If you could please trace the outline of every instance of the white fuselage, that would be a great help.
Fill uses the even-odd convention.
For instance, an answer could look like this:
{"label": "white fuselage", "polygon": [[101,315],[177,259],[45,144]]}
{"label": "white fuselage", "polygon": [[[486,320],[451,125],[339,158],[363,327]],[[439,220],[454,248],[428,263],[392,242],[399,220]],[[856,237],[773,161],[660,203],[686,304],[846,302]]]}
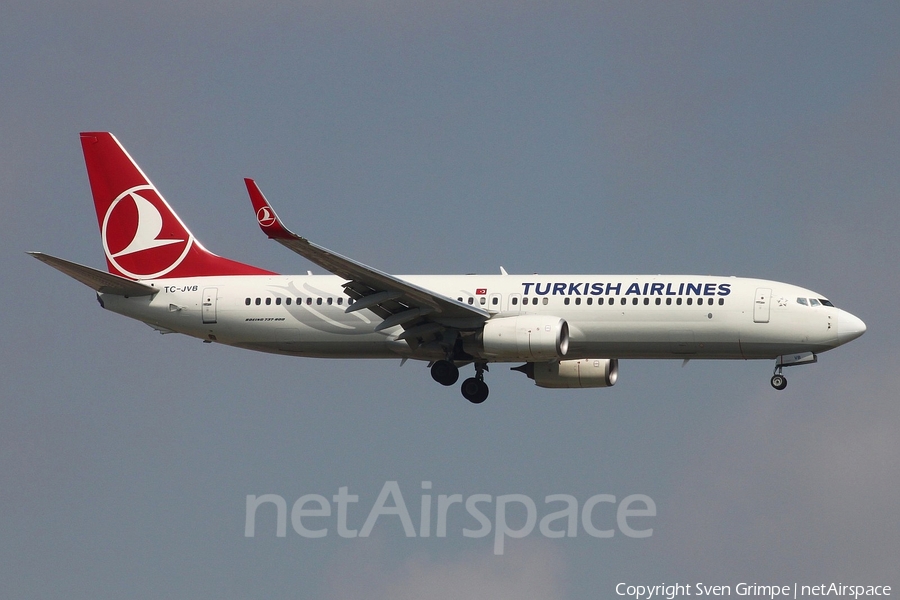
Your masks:
{"label": "white fuselage", "polygon": [[[696,276],[514,275],[418,275],[399,278],[450,298],[480,307],[499,317],[527,314],[550,315],[567,321],[571,340],[565,358],[636,358],[769,359],[791,353],[824,352],[858,336],[863,323],[842,309],[820,304],[823,296],[798,286],[760,279]],[[300,356],[343,358],[379,358],[402,357],[435,361],[445,357],[441,351],[396,339],[403,330],[400,326],[375,331],[382,319],[366,309],[348,313],[342,278],[331,275],[262,276],[256,275],[158,279],[148,283],[161,291],[155,295],[131,298],[99,293],[101,303],[109,310],[141,320],[165,332],[171,331],[243,348]]]}

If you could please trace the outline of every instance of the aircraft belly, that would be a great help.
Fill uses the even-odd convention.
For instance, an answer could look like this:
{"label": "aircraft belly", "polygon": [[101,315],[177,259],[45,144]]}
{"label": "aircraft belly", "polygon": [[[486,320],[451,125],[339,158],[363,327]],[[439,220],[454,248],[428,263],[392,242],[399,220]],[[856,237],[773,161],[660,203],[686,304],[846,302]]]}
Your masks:
{"label": "aircraft belly", "polygon": [[245,342],[230,344],[238,347],[258,351],[313,358],[397,358],[402,355],[383,342],[355,342],[351,344],[346,342],[304,342],[270,341],[268,342]]}
{"label": "aircraft belly", "polygon": [[599,357],[620,358],[742,358],[737,330],[722,323],[714,323],[699,320],[672,322],[667,321],[570,323],[570,345],[566,358],[595,358]]}
{"label": "aircraft belly", "polygon": [[620,341],[581,343],[570,343],[566,359],[589,358],[657,359],[697,358],[702,359],[739,359],[743,357],[737,344],[729,342],[697,342],[667,341],[641,342]]}
{"label": "aircraft belly", "polygon": [[204,337],[204,326],[201,320],[200,311],[191,308],[186,301],[179,304],[163,302],[155,298],[143,297],[135,297],[131,298],[107,294],[103,294],[102,299],[104,308],[125,316],[136,319],[155,327],[160,327],[170,331],[198,337]]}

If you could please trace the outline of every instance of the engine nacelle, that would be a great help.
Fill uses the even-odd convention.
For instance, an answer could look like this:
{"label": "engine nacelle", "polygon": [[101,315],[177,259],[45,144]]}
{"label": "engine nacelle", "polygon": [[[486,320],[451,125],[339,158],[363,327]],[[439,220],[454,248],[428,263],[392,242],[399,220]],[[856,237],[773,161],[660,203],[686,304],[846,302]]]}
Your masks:
{"label": "engine nacelle", "polygon": [[484,355],[489,358],[502,361],[517,360],[553,360],[565,356],[569,342],[569,329],[565,320],[557,317],[538,315],[520,315],[512,317],[492,318],[485,323],[481,337]]}
{"label": "engine nacelle", "polygon": [[525,373],[529,378],[534,380],[537,386],[545,388],[586,388],[609,387],[616,383],[618,375],[618,359],[579,359],[554,362],[529,363],[513,369]]}

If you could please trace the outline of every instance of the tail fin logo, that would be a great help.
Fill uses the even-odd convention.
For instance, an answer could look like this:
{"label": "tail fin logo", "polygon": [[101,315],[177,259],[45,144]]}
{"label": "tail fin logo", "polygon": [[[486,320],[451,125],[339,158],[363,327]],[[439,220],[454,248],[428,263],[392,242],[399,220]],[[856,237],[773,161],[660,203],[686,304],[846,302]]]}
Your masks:
{"label": "tail fin logo", "polygon": [[257,211],[257,215],[258,223],[263,227],[268,227],[274,224],[276,220],[274,213],[267,207],[262,207]]}
{"label": "tail fin logo", "polygon": [[193,237],[171,210],[152,185],[140,185],[125,191],[111,203],[102,223],[101,232],[104,250],[109,261],[123,275],[136,279],[151,279],[163,276],[173,270],[184,260],[194,243]]}

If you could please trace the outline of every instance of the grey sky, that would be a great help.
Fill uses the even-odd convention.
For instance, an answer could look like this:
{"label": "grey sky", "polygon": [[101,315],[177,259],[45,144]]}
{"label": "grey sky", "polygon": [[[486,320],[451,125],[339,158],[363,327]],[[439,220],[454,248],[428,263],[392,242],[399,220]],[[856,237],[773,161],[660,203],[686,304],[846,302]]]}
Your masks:
{"label": "grey sky", "polygon": [[[582,3],[561,8],[532,3],[242,2],[30,3],[5,7],[0,22],[0,262],[4,272],[0,449],[0,595],[12,598],[230,598],[609,597],[618,582],[900,583],[897,577],[900,420],[896,310],[900,205],[900,6],[896,3]],[[112,130],[209,250],[283,273],[321,271],[259,234],[240,178],[254,177],[290,227],[331,249],[394,273],[528,272],[735,274],[789,281],[818,291],[868,323],[866,336],[788,374],[791,385],[781,394],[769,388],[770,362],[622,362],[619,384],[607,390],[545,391],[500,365],[490,371],[491,398],[478,408],[433,382],[421,363],[287,360],[165,335],[100,309],[89,290],[23,254],[38,249],[101,268],[103,257],[77,135],[82,130]],[[368,539],[277,537],[262,511],[256,538],[243,537],[245,495],[275,493],[291,503],[304,494],[334,495],[342,485],[361,497],[352,524],[359,528],[385,481],[398,480],[415,521],[423,480],[435,494],[526,494],[542,505],[546,495],[647,494],[657,503],[652,538],[577,538],[507,540],[503,557],[492,554],[492,537],[471,540],[458,532],[474,525],[459,513],[446,539],[406,539],[397,518],[384,518]]]}

